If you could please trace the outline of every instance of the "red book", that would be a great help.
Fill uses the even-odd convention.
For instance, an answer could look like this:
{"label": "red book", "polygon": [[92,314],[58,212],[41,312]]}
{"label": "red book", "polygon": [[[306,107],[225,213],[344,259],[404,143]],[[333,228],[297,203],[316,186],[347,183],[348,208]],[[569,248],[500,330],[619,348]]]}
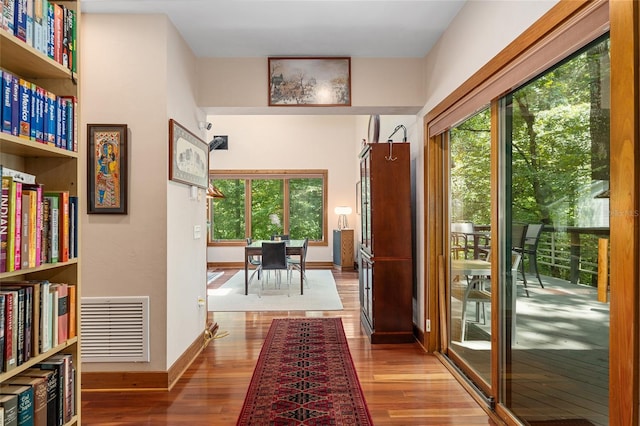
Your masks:
{"label": "red book", "polygon": [[67,284],[61,283],[56,284],[58,291],[58,339],[57,344],[62,344],[68,339],[69,335],[68,331],[69,329],[69,305],[68,288]]}

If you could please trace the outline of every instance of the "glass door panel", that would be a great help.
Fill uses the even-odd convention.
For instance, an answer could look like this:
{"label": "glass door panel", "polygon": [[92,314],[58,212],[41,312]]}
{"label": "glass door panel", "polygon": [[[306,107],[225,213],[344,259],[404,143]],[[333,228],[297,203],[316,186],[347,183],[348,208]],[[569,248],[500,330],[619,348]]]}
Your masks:
{"label": "glass door panel", "polygon": [[455,359],[459,360],[460,367],[474,377],[480,377],[480,385],[486,389],[490,386],[491,356],[491,284],[488,257],[490,246],[489,228],[491,207],[490,156],[491,127],[490,112],[488,108],[471,117],[450,130],[449,137],[449,251],[449,263],[450,267],[448,315],[449,347]]}
{"label": "glass door panel", "polygon": [[[605,37],[506,97],[505,141],[503,155],[505,237],[501,243],[502,264],[509,266],[512,252],[521,257],[513,287],[505,286],[501,289],[502,317],[500,369],[501,381],[499,400],[521,420],[551,423],[608,425],[609,316],[607,272],[598,276],[598,259],[607,256],[609,224],[609,43]],[[604,291],[605,297],[598,298],[598,287]],[[510,267],[504,267],[501,275],[508,275]]]}

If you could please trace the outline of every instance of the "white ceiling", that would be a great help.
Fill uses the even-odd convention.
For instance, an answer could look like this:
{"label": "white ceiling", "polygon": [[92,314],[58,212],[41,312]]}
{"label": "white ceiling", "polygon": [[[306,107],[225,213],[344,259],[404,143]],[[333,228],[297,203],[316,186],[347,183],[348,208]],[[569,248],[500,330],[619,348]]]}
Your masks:
{"label": "white ceiling", "polygon": [[248,57],[295,56],[404,57],[424,57],[432,47],[467,0],[372,0],[170,0],[82,0],[81,7],[84,13],[166,14],[198,57]]}

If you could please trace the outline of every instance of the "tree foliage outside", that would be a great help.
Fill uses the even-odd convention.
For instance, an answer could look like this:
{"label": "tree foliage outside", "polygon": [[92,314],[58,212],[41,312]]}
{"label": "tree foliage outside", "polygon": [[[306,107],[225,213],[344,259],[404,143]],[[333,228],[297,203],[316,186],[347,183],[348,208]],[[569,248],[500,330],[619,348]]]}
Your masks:
{"label": "tree foliage outside", "polygon": [[[307,238],[311,241],[319,241],[323,239],[324,231],[324,183],[321,177],[300,178],[294,177],[262,179],[252,179],[248,175],[246,179],[234,179],[214,178],[211,182],[225,194],[225,198],[211,200],[210,219],[213,241],[223,241],[242,240],[251,236],[254,240],[268,239],[277,234],[289,234],[291,239],[302,239]],[[251,199],[250,211],[245,214],[245,200]],[[285,205],[289,206],[289,213],[285,216]],[[250,223],[251,233],[246,223]]]}
{"label": "tree foliage outside", "polygon": [[[596,188],[608,187],[609,165],[609,38],[596,43],[506,96],[506,135],[501,143],[506,144],[506,171],[512,180],[507,199],[511,199],[511,214],[514,222],[543,223],[561,232],[556,234],[558,246],[569,246],[569,235],[561,231],[566,227],[608,226],[608,198],[598,198]],[[490,157],[491,129],[490,110],[486,108],[450,130],[451,221],[470,221],[476,224],[488,224],[490,220]],[[593,253],[593,247],[584,247],[583,254]]]}

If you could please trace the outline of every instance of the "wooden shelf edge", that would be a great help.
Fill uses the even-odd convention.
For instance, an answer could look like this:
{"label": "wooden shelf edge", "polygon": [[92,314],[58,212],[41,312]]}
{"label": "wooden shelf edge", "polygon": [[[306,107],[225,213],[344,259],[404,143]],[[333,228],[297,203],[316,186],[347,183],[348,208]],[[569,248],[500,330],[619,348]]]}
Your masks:
{"label": "wooden shelf edge", "polygon": [[68,340],[64,343],[59,345],[43,354],[39,354],[39,355],[31,358],[27,361],[22,364],[11,370],[0,374],[0,382],[3,382],[9,378],[15,376],[38,363],[43,361],[55,354],[61,352],[65,349],[77,343],[78,341],[78,337],[75,337]]}
{"label": "wooden shelf edge", "polygon": [[47,263],[35,268],[22,269],[14,271],[0,273],[0,279],[13,277],[31,273],[43,271],[68,266],[73,264],[77,264],[78,260],[77,258],[73,258],[68,261],[64,262],[51,263]]}
{"label": "wooden shelf edge", "polygon": [[5,133],[0,132],[0,153],[26,156],[31,157],[48,157],[71,158],[78,158],[78,152],[68,150],[56,147],[40,142],[33,140],[21,138]]}

